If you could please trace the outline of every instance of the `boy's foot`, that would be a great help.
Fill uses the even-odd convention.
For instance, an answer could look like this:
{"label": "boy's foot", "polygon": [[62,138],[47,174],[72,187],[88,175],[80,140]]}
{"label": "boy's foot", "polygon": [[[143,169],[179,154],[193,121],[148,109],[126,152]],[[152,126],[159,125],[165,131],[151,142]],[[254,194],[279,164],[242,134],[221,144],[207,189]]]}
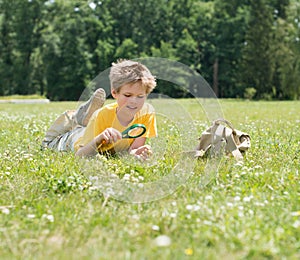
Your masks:
{"label": "boy's foot", "polygon": [[106,94],[104,89],[100,88],[93,93],[93,94],[90,99],[79,107],[76,112],[74,116],[78,124],[83,126],[87,126],[89,120],[93,113],[98,109],[102,107],[104,103],[106,98]]}

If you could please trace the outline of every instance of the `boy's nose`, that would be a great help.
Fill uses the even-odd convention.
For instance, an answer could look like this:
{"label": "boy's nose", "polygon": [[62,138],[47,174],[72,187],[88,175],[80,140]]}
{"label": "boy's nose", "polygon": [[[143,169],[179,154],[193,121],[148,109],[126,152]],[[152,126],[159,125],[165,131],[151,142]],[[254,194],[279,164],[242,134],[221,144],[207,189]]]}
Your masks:
{"label": "boy's nose", "polygon": [[136,104],[138,100],[138,98],[136,97],[132,97],[129,99],[129,103],[134,104]]}

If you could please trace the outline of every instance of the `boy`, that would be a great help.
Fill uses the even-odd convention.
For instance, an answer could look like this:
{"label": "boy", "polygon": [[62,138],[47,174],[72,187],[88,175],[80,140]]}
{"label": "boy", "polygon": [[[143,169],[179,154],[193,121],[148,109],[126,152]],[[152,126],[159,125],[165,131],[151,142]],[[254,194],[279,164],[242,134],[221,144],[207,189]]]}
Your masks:
{"label": "boy", "polygon": [[[117,102],[104,106],[106,92],[102,89],[97,89],[89,100],[76,111],[67,111],[57,119],[47,132],[42,145],[44,147],[55,149],[61,151],[66,151],[70,150],[74,151],[76,156],[82,157],[95,155],[99,153],[105,153],[112,154],[126,150],[131,154],[140,158],[145,159],[152,154],[151,146],[145,144],[147,138],[155,137],[157,135],[155,113],[153,107],[145,102],[148,95],[156,86],[156,82],[154,77],[148,69],[141,63],[129,60],[121,60],[116,63],[113,63],[109,75],[111,87],[111,95]],[[121,132],[131,125],[136,123],[145,124],[147,131],[142,136],[135,139],[122,139]]]}

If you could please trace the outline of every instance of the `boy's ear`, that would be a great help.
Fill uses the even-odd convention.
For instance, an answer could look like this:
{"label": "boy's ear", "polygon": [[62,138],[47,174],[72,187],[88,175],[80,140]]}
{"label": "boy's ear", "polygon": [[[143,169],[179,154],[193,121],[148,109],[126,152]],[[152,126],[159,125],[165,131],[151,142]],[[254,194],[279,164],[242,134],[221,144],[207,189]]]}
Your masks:
{"label": "boy's ear", "polygon": [[113,98],[116,98],[117,93],[115,89],[111,89],[111,94]]}

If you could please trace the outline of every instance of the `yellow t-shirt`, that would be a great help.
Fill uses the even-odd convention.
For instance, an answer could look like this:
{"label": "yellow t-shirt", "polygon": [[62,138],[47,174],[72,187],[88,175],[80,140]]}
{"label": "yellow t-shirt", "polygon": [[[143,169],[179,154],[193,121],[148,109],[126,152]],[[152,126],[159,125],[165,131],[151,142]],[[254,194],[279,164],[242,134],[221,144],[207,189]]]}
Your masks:
{"label": "yellow t-shirt", "polygon": [[[145,103],[141,110],[137,113],[131,123],[127,126],[121,125],[117,117],[116,111],[118,106],[117,103],[112,103],[105,106],[94,112],[84,132],[83,136],[78,138],[74,145],[74,150],[76,151],[80,148],[92,141],[96,136],[103,132],[106,128],[112,127],[116,129],[121,132],[131,125],[136,124],[144,124],[146,127],[146,132],[141,136],[147,138],[156,137],[157,133],[155,111],[151,104]],[[123,139],[111,144],[103,144],[98,152],[106,152],[113,153],[128,150],[134,139]]]}

